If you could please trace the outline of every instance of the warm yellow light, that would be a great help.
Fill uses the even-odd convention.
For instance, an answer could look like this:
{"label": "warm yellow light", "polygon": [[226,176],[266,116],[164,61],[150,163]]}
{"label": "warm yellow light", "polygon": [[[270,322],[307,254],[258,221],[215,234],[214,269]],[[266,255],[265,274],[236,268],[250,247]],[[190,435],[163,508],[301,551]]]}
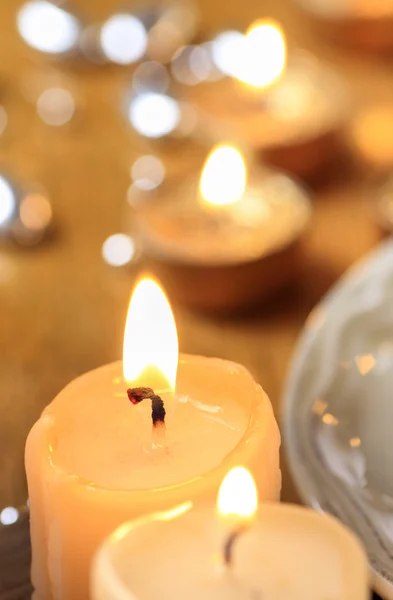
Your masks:
{"label": "warm yellow light", "polygon": [[129,306],[124,335],[123,356],[123,371],[125,380],[134,386],[147,386],[155,389],[166,388],[175,389],[178,360],[178,341],[175,320],[167,297],[157,282],[150,278],[143,278],[136,286],[133,292]]}
{"label": "warm yellow light", "polygon": [[228,205],[237,202],[242,196],[246,187],[247,175],[246,167],[242,156],[238,150],[232,146],[220,145],[214,148],[208,157],[204,166],[200,180],[200,190],[203,200],[207,203],[213,205]]}
{"label": "warm yellow light", "polygon": [[237,517],[241,519],[249,519],[256,513],[258,505],[258,496],[256,486],[252,476],[248,470],[243,467],[235,467],[227,474],[222,483],[218,494],[217,505],[218,510],[221,515],[232,517]]}
{"label": "warm yellow light", "polygon": [[246,33],[244,44],[244,51],[236,73],[237,78],[248,85],[259,88],[264,88],[270,86],[281,76],[284,71],[286,63],[286,48],[285,37],[282,29],[278,23],[270,20],[265,20],[254,22]]}

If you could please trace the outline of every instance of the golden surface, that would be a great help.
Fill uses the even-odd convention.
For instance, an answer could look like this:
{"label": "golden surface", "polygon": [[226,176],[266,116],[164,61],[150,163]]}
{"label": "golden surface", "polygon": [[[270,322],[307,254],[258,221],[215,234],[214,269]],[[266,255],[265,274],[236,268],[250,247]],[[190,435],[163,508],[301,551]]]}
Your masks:
{"label": "golden surface", "polygon": [[[0,376],[0,505],[21,501],[24,496],[23,451],[26,434],[42,409],[65,384],[82,372],[120,357],[125,316],[135,271],[114,269],[105,264],[101,256],[101,246],[107,236],[124,228],[125,197],[129,182],[129,169],[140,148],[118,111],[120,93],[128,76],[117,69],[67,68],[63,71],[76,92],[79,108],[75,117],[66,127],[52,128],[39,121],[33,104],[24,98],[23,91],[32,72],[56,68],[25,47],[15,31],[15,15],[19,0],[0,4],[0,102],[5,105],[9,115],[8,128],[0,139],[1,163],[44,184],[52,198],[56,227],[53,237],[33,250],[25,250],[9,245],[0,245],[0,333],[1,345]],[[223,357],[240,362],[248,367],[270,395],[278,418],[280,414],[280,399],[295,341],[310,310],[332,284],[349,266],[377,243],[379,233],[372,221],[365,200],[370,172],[363,168],[359,159],[342,160],[316,186],[316,209],[315,224],[307,239],[308,266],[298,286],[252,316],[227,320],[209,318],[174,307],[182,351]],[[355,112],[372,101],[390,100],[393,92],[393,77],[390,65],[332,47],[313,34],[307,21],[285,1],[260,4],[259,0],[236,2],[201,0],[206,31],[234,24],[245,26],[263,12],[281,20],[292,44],[298,42],[330,60],[347,75],[354,94]],[[93,16],[110,10],[112,0],[78,0]],[[284,465],[283,499],[294,501],[297,497]]]}

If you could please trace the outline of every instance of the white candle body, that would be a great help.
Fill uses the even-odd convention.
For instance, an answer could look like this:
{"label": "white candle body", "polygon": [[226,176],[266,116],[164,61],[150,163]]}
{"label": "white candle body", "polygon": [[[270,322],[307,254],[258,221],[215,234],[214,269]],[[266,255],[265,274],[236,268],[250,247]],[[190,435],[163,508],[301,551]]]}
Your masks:
{"label": "white candle body", "polygon": [[304,508],[292,505],[260,505],[258,516],[249,529],[241,534],[234,543],[231,568],[225,568],[217,563],[217,553],[226,539],[214,510],[191,511],[179,517],[168,519],[164,514],[151,516],[136,522],[125,525],[102,545],[95,559],[92,574],[93,600],[311,600],[366,600],[369,596],[367,558],[357,539],[336,520]]}
{"label": "white candle body", "polygon": [[184,355],[179,362],[176,398],[164,395],[167,402],[167,450],[151,452],[151,402],[147,401],[133,407],[128,400],[120,362],[100,368],[79,378],[66,387],[48,407],[30,432],[26,447],[26,463],[31,511],[32,579],[35,590],[35,600],[86,600],[88,596],[88,576],[91,558],[100,542],[123,522],[157,510],[166,510],[189,500],[201,503],[214,501],[221,481],[228,470],[236,464],[245,464],[255,473],[261,499],[278,500],[281,481],[279,466],[279,433],[268,398],[243,367],[226,361]]}

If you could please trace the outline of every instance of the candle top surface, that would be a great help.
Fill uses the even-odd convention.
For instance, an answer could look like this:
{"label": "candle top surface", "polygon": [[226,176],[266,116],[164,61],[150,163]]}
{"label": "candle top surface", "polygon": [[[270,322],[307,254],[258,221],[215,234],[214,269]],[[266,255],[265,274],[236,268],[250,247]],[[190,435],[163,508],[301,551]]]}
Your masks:
{"label": "candle top surface", "polygon": [[213,510],[193,511],[172,520],[154,520],[154,516],[145,520],[145,524],[125,526],[126,534],[106,546],[106,559],[111,563],[117,578],[134,597],[146,600],[161,600],[164,585],[166,600],[201,600],[251,600],[255,598],[266,600],[363,600],[368,598],[368,567],[365,554],[356,538],[337,521],[308,509],[291,505],[260,505],[257,518],[249,529],[240,534],[234,543],[231,566],[227,568],[217,559],[230,530]]}
{"label": "candle top surface", "polygon": [[176,394],[168,392],[160,393],[166,408],[165,439],[160,438],[163,448],[154,448],[152,433],[151,400],[145,400],[136,406],[132,405],[127,396],[128,385],[123,379],[121,362],[110,364],[79,377],[66,387],[44,411],[43,418],[49,419],[48,438],[52,464],[69,474],[77,476],[100,487],[119,490],[155,489],[188,481],[218,467],[241,441],[255,414],[257,407],[269,402],[262,390],[243,367],[227,361],[197,357],[185,356],[180,358]]}
{"label": "candle top surface", "polygon": [[233,205],[207,208],[199,200],[197,180],[192,184],[188,183],[178,189],[175,196],[170,196],[167,202],[153,203],[139,217],[139,231],[147,252],[171,259],[192,263],[217,264],[235,264],[255,260],[281,249],[295,240],[304,232],[311,218],[311,207],[305,191],[296,183],[286,175],[269,171],[259,171],[254,174],[251,170],[248,183],[242,197]]}
{"label": "candle top surface", "polygon": [[295,55],[290,55],[288,65],[282,77],[266,91],[243,84],[231,78],[226,78],[217,83],[203,85],[192,93],[197,94],[196,101],[201,110],[212,119],[211,125],[214,130],[214,121],[227,123],[235,135],[257,149],[307,140],[329,131],[343,121],[348,112],[348,91],[338,75],[329,67],[320,63],[310,53],[298,51]]}

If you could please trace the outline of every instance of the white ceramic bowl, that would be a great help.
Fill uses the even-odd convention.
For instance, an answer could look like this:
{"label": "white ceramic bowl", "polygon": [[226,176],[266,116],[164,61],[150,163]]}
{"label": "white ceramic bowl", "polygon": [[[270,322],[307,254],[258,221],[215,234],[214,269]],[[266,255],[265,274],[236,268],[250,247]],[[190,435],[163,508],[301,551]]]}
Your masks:
{"label": "white ceramic bowl", "polygon": [[353,530],[364,542],[375,578],[375,589],[385,598],[393,599],[393,241],[387,241],[345,276],[310,315],[297,347],[284,397],[283,428],[285,446],[290,468],[303,500],[315,508],[335,515]]}

